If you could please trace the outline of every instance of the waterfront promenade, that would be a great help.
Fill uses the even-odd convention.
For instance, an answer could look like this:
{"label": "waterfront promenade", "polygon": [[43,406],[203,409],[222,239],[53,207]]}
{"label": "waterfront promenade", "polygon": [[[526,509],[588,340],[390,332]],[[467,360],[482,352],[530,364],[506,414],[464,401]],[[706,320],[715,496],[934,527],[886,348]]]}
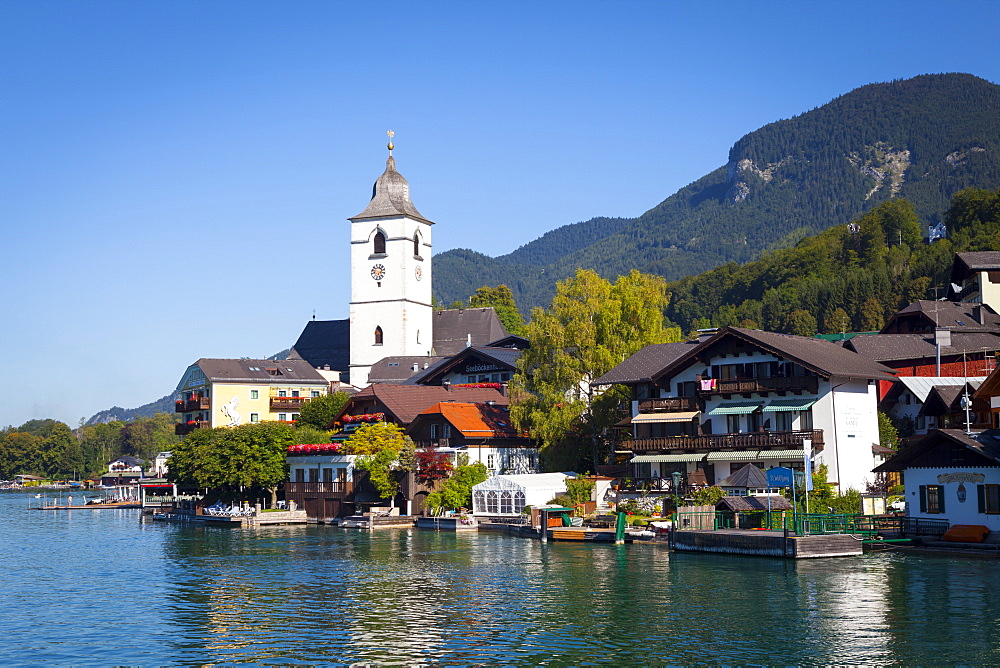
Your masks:
{"label": "waterfront promenade", "polygon": [[144,521],[133,511],[106,510],[100,513],[29,513],[26,494],[0,492],[0,509],[11,531],[0,545],[0,596],[5,603],[6,639],[0,646],[1,665],[185,665],[215,663],[409,664],[438,661],[447,664],[738,664],[888,664],[997,663],[1000,631],[993,622],[1000,611],[1000,562],[912,556],[897,551],[853,558],[796,561],[671,552],[650,546],[543,542],[487,533],[473,534],[402,529],[368,532],[313,525],[272,527],[265,531]]}

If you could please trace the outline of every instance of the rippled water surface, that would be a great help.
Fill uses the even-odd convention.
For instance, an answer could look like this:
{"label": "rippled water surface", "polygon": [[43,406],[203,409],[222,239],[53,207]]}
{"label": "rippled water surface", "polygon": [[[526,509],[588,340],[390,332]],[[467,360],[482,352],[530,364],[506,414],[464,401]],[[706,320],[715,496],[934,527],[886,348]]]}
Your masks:
{"label": "rippled water surface", "polygon": [[465,535],[401,529],[368,533],[317,526],[229,529],[141,521],[137,510],[28,511],[29,494],[1,493],[0,508],[6,529],[0,541],[0,602],[3,606],[0,664],[130,665],[419,663],[468,664],[831,664],[979,664],[1000,662],[1000,560],[962,560],[891,553],[854,558],[800,561],[672,554],[660,546],[550,544],[493,534]]}

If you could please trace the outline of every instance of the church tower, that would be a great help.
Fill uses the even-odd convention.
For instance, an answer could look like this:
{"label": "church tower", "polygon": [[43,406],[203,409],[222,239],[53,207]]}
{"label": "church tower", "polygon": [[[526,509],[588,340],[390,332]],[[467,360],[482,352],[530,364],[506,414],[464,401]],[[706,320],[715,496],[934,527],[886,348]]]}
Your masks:
{"label": "church tower", "polygon": [[360,388],[366,385],[372,365],[383,358],[393,356],[428,356],[431,350],[433,318],[431,280],[432,222],[421,215],[411,202],[407,180],[396,170],[390,131],[389,154],[384,173],[375,181],[372,198],[365,210],[351,218],[350,383]]}

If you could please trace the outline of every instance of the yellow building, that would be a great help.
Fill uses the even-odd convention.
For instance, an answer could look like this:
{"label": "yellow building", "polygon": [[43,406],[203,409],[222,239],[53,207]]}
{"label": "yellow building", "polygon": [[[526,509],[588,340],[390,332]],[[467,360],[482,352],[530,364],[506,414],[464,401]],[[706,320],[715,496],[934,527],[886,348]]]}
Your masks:
{"label": "yellow building", "polygon": [[232,426],[263,421],[294,421],[305,403],[329,392],[330,382],[307,362],[302,360],[207,359],[202,358],[187,368],[175,391],[175,412],[179,419],[175,433],[183,436],[198,428],[207,427]]}

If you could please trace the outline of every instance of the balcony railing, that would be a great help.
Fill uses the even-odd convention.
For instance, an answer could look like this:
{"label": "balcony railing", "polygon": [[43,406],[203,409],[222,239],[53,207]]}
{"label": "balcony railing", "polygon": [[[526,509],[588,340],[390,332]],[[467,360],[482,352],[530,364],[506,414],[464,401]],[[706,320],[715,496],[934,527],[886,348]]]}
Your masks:
{"label": "balcony railing", "polygon": [[175,412],[192,412],[196,411],[209,410],[211,407],[210,399],[207,397],[200,397],[187,400],[183,400],[175,401]]}
{"label": "balcony railing", "polygon": [[804,439],[811,439],[814,450],[824,448],[823,430],[804,430],[806,431],[763,432],[693,436],[663,437],[628,440],[621,444],[622,449],[638,453],[643,452],[681,449],[686,450],[738,450],[780,448],[802,448]]}
{"label": "balcony railing", "polygon": [[283,411],[297,411],[301,409],[303,405],[308,404],[311,398],[303,397],[276,397],[272,396],[270,399],[270,409],[272,412]]}
{"label": "balcony railing", "polygon": [[210,427],[210,421],[191,421],[193,422],[179,423],[175,424],[175,435],[184,436],[190,433],[196,429]]}
{"label": "balcony railing", "polygon": [[345,497],[353,491],[353,482],[347,481],[317,481],[315,482],[285,482],[285,488],[286,494],[322,493],[331,496],[340,496]]}
{"label": "balcony railing", "polygon": [[794,376],[792,377],[780,377],[748,379],[716,380],[714,387],[707,389],[699,388],[698,393],[702,396],[707,396],[723,394],[742,394],[783,391],[818,393],[818,376]]}
{"label": "balcony railing", "polygon": [[[618,492],[661,492],[673,494],[674,490],[673,482],[671,477],[650,477],[646,478],[625,476],[616,478],[613,483]],[[683,479],[679,487],[678,493],[684,494],[686,486]]]}
{"label": "balcony railing", "polygon": [[639,402],[639,409],[640,413],[660,412],[683,412],[696,411],[699,409],[696,397],[674,397],[672,398],[664,398],[644,400]]}

